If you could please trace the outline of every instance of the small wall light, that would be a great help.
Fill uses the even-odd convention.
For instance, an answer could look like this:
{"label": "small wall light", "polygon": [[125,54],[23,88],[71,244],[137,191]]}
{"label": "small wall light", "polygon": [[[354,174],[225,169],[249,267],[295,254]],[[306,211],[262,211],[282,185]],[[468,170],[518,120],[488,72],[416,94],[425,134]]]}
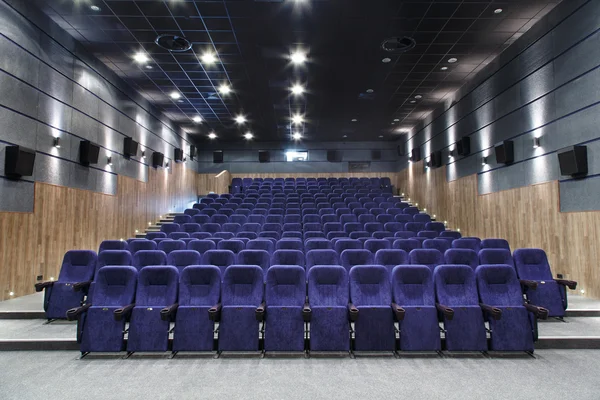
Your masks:
{"label": "small wall light", "polygon": [[112,166],[112,157],[110,156],[108,157],[107,158],[107,164],[110,166]]}
{"label": "small wall light", "polygon": [[487,157],[483,157],[482,160],[482,164],[483,166],[487,165]]}
{"label": "small wall light", "polygon": [[535,137],[533,140],[533,148],[536,149],[540,147],[540,139],[539,137]]}
{"label": "small wall light", "polygon": [[54,137],[53,143],[54,147],[59,148],[61,147],[60,142],[60,137]]}

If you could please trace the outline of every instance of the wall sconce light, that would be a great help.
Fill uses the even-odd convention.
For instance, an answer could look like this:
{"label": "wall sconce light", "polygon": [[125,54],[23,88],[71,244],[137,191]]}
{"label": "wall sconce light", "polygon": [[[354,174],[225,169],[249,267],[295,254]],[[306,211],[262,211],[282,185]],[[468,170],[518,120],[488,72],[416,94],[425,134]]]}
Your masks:
{"label": "wall sconce light", "polygon": [[487,164],[487,157],[483,157],[482,160],[482,166],[488,165]]}
{"label": "wall sconce light", "polygon": [[533,148],[536,149],[540,147],[540,138],[538,137],[534,137],[533,142]]}
{"label": "wall sconce light", "polygon": [[112,166],[112,157],[110,156],[108,157],[107,158],[107,164],[110,166]]}
{"label": "wall sconce light", "polygon": [[145,151],[142,151],[141,156],[141,157],[145,159]]}
{"label": "wall sconce light", "polygon": [[166,162],[165,167],[165,169],[169,169],[169,162]]}
{"label": "wall sconce light", "polygon": [[53,144],[55,148],[59,148],[61,147],[60,142],[60,137],[54,137]]}

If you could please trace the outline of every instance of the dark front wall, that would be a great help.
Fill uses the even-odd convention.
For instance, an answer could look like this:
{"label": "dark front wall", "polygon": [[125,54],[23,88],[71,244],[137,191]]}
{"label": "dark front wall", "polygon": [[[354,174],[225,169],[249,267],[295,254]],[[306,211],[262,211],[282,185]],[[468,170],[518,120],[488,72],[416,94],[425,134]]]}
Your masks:
{"label": "dark front wall", "polygon": [[[148,165],[139,157],[130,161],[123,157],[123,139],[127,136],[133,137],[149,153],[155,150],[165,153],[165,160],[171,160],[175,147],[182,147],[188,155],[190,143],[185,133],[169,121],[98,60],[91,56],[69,35],[33,6],[29,0],[0,0],[0,211],[33,211],[33,182],[37,181],[112,194],[117,191],[117,174],[122,174],[146,182],[148,177]],[[37,150],[34,176],[17,181],[8,180],[4,175],[5,147],[14,143]],[[79,165],[79,142],[83,139],[90,140],[101,145],[99,163],[89,168]],[[55,136],[60,137],[61,147],[56,149],[52,143]],[[188,161],[188,168],[197,169],[197,163]],[[112,166],[107,165],[107,156],[112,155]]]}
{"label": "dark front wall", "polygon": [[[600,0],[565,0],[529,31],[516,41],[455,96],[454,104],[438,109],[420,126],[408,135],[407,150],[419,145],[423,154],[429,154],[434,150],[442,150],[447,169],[447,180],[452,181],[471,174],[478,174],[478,193],[485,194],[560,179],[561,211],[600,210],[600,164],[598,156],[600,149]],[[575,181],[560,176],[556,151],[569,145],[587,144],[590,174],[587,179]],[[515,140],[515,163],[509,166],[496,164],[493,146],[499,142],[508,139]],[[448,155],[458,138],[470,135],[473,155],[465,158],[449,159]],[[533,137],[540,137],[541,148],[533,149]],[[401,168],[407,167],[408,157],[403,157],[400,162]],[[488,165],[482,166],[482,157],[487,157]]]}
{"label": "dark front wall", "polygon": [[[365,169],[356,172],[392,172],[398,170],[398,157],[394,144],[390,142],[343,142],[271,143],[249,142],[243,147],[232,144],[226,144],[220,145],[216,143],[209,149],[205,149],[199,153],[199,172],[204,173],[219,172],[223,170],[229,170],[232,174],[251,173],[341,173],[349,172],[349,162],[366,162]],[[285,152],[289,150],[309,151],[308,162],[285,162]],[[327,150],[339,150],[342,154],[342,162],[327,162]],[[213,150],[224,150],[224,164],[213,164]],[[268,150],[270,154],[270,163],[258,163],[258,150]],[[372,150],[381,150],[381,160],[372,160]]]}

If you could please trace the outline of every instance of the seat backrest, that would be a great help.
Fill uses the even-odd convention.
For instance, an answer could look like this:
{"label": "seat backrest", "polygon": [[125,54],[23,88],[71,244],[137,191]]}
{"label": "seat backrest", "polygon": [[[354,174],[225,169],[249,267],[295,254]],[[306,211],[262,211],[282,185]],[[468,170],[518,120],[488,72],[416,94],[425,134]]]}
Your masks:
{"label": "seat backrest", "polygon": [[433,279],[433,275],[431,269],[423,265],[400,265],[393,268],[391,280],[393,299],[398,306],[435,306],[435,296]]}
{"label": "seat backrest", "polygon": [[399,249],[381,249],[376,252],[374,262],[375,264],[385,266],[391,274],[391,272],[395,266],[408,264],[408,253],[403,250]]}
{"label": "seat backrest", "polygon": [[107,266],[133,266],[133,258],[130,252],[126,250],[104,250],[98,254],[96,272],[96,277],[100,268]]}
{"label": "seat backrest", "polygon": [[368,250],[353,249],[349,249],[343,251],[340,255],[340,259],[341,265],[349,271],[353,267],[357,265],[370,265],[374,263],[374,256],[372,252]]}
{"label": "seat backrest", "polygon": [[271,254],[274,252],[275,248],[275,244],[271,240],[267,239],[262,239],[258,238],[260,239],[256,239],[248,241],[246,245],[245,249],[252,250],[264,250]]}
{"label": "seat backrest", "polygon": [[270,255],[267,251],[263,250],[248,250],[248,245],[250,243],[249,241],[246,247],[247,249],[242,251],[237,254],[237,259],[236,264],[241,265],[255,265],[261,267],[265,273],[265,275],[270,266]]}
{"label": "seat backrest", "polygon": [[137,239],[130,242],[129,243],[129,250],[132,255],[141,250],[156,250],[157,248],[157,244],[153,240],[141,239]]}
{"label": "seat backrest", "polygon": [[237,239],[232,239],[228,240],[225,240],[221,241],[217,244],[217,248],[220,250],[229,250],[236,254],[245,249],[245,245],[244,241]]}
{"label": "seat backrest", "polygon": [[478,253],[480,249],[480,240],[475,238],[459,238],[461,239],[456,239],[452,241],[452,248],[458,248],[469,249],[473,250]]}
{"label": "seat backrest", "polygon": [[369,239],[365,241],[364,245],[364,249],[368,250],[374,254],[378,251],[384,249],[390,249],[391,247],[391,242],[385,239]]}
{"label": "seat backrest", "polygon": [[271,258],[271,265],[295,265],[300,266],[304,268],[305,264],[305,260],[304,253],[299,250],[276,250],[273,254]]}
{"label": "seat backrest", "polygon": [[340,254],[345,250],[350,249],[361,249],[363,248],[363,244],[359,240],[353,239],[340,239],[335,242],[334,248],[337,253]]}
{"label": "seat backrest", "polygon": [[498,248],[484,248],[479,251],[479,265],[490,264],[504,264],[512,266],[514,269],[514,263],[513,258],[509,250]]}
{"label": "seat backrest", "polygon": [[297,250],[304,251],[304,244],[302,240],[301,239],[291,238],[285,238],[280,240],[279,240],[276,245],[276,249],[279,250]]}
{"label": "seat backrest", "polygon": [[226,269],[223,275],[223,281],[221,287],[221,301],[223,306],[253,306],[258,307],[263,300],[264,290],[264,280],[263,271],[259,266],[253,265],[232,265]]}
{"label": "seat backrest", "polygon": [[449,241],[445,239],[426,239],[428,240],[424,240],[422,244],[422,248],[427,249],[435,249],[441,252],[442,254],[446,252],[451,247]]}
{"label": "seat backrest", "polygon": [[180,273],[181,273],[184,268],[191,265],[199,265],[201,262],[201,255],[199,252],[192,250],[174,250],[168,254],[167,259],[167,265],[170,265],[176,267]]}
{"label": "seat backrest", "polygon": [[437,234],[440,234],[445,231],[445,225],[441,222],[429,222],[425,224],[425,229],[429,231],[434,231],[439,233]]}
{"label": "seat backrest", "polygon": [[306,251],[321,249],[332,249],[332,245],[330,241],[326,239],[320,238],[315,238],[313,239],[309,239],[305,241],[304,246]]}
{"label": "seat backrest", "polygon": [[137,284],[138,271],[133,266],[122,266],[110,265],[99,268],[94,284],[93,294],[94,298],[92,303],[96,306],[113,307],[121,307],[134,303]]}
{"label": "seat backrest", "polygon": [[490,265],[480,265],[475,271],[479,297],[482,303],[493,306],[515,307],[523,305],[523,296],[521,286],[515,270],[512,266],[500,264],[492,264]]}
{"label": "seat backrest", "polygon": [[106,250],[128,250],[128,245],[126,241],[116,240],[106,240],[100,243],[98,254],[99,253]]}
{"label": "seat backrest", "polygon": [[481,242],[480,248],[483,249],[504,249],[510,251],[510,246],[507,240],[503,239],[495,238],[489,238],[487,239],[483,239]]}
{"label": "seat backrest", "polygon": [[307,276],[308,280],[308,295],[311,306],[315,307],[334,306],[346,307],[349,301],[349,286],[348,273],[343,267],[336,265],[317,265],[309,269]]}
{"label": "seat backrest", "polygon": [[468,265],[475,270],[479,264],[478,254],[474,250],[468,249],[448,249],[444,254],[445,264],[453,264]]}
{"label": "seat backrest", "polygon": [[193,240],[187,243],[187,250],[194,250],[198,252],[202,255],[203,254],[207,251],[216,249],[216,245],[213,241],[206,239],[207,240],[203,240],[197,239],[199,240]]}
{"label": "seat backrest", "polygon": [[425,229],[425,225],[424,223],[416,222],[407,222],[405,225],[405,229],[408,231],[417,232],[417,233]]}
{"label": "seat backrest", "polygon": [[397,214],[395,217],[395,221],[398,222],[404,223],[413,222],[413,216],[409,214]]}
{"label": "seat backrest", "polygon": [[390,279],[388,271],[385,267],[378,265],[359,265],[351,268],[349,273],[350,285],[350,298],[352,303],[356,306],[383,306],[381,305],[391,306],[392,300]]}
{"label": "seat backrest", "polygon": [[173,232],[177,232],[181,230],[180,225],[176,223],[165,223],[161,225],[160,230],[160,231],[168,234]]}
{"label": "seat backrest", "polygon": [[519,278],[526,280],[534,280],[538,281],[543,280],[552,280],[553,278],[549,263],[546,254],[542,249],[528,248],[518,249],[514,251],[513,256],[515,267]]}
{"label": "seat backrest", "polygon": [[178,302],[180,306],[212,306],[217,304],[220,300],[221,284],[221,275],[219,267],[208,265],[191,265],[186,267],[180,272],[179,295]]}
{"label": "seat backrest", "polygon": [[173,222],[178,224],[180,225],[191,222],[192,220],[191,216],[185,214],[183,215],[176,215],[173,220]]}
{"label": "seat backrest", "polygon": [[393,241],[392,249],[399,249],[403,250],[408,254],[412,250],[421,248],[421,244],[418,240],[412,239],[397,239]]}
{"label": "seat backrest", "polygon": [[431,222],[431,218],[428,214],[420,213],[419,214],[415,214],[413,217],[413,221],[416,222],[426,223]]}
{"label": "seat backrest", "polygon": [[161,265],[159,266],[154,265],[148,266],[141,269],[138,274],[138,282],[135,302],[137,307],[165,307],[175,303],[178,295],[178,284],[179,278],[177,269],[172,266]]}
{"label": "seat backrest", "polygon": [[403,214],[413,215],[413,216],[419,213],[419,209],[416,207],[409,206],[409,207],[404,208],[403,212],[405,213]]}
{"label": "seat backrest", "polygon": [[305,272],[304,267],[287,265],[285,266],[272,266],[267,272],[265,295],[265,300],[267,308],[267,316],[268,314],[268,307],[278,307],[282,306],[297,307],[302,307],[306,299],[306,281]]}
{"label": "seat backrest", "polygon": [[189,233],[189,234],[202,231],[201,230],[201,225],[197,223],[194,222],[190,223],[186,223],[181,226],[183,231]]}
{"label": "seat backrest", "polygon": [[167,234],[163,232],[147,232],[146,235],[145,234],[147,240],[151,240],[159,238],[167,238]]}
{"label": "seat backrest", "polygon": [[140,250],[133,255],[133,266],[137,268],[138,271],[144,267],[149,266],[162,266],[167,264],[167,256],[165,252],[158,250]]}
{"label": "seat backrest", "polygon": [[438,232],[436,231],[432,231],[424,230],[419,232],[418,232],[417,236],[431,239],[434,239],[438,237]]}
{"label": "seat backrest", "polygon": [[432,271],[439,265],[444,263],[443,254],[439,251],[435,249],[415,249],[409,252],[409,260],[410,264],[425,265],[429,267]]}
{"label": "seat backrest", "polygon": [[164,251],[167,255],[168,254],[173,251],[178,250],[185,250],[186,248],[186,244],[184,241],[180,240],[163,240],[165,241],[161,241],[158,245],[158,250]]}
{"label": "seat backrest", "polygon": [[479,306],[479,300],[474,270],[470,267],[466,265],[440,265],[434,271],[433,275],[437,301],[441,304],[451,307],[456,306]]}
{"label": "seat backrest", "polygon": [[219,267],[222,276],[227,267],[236,263],[236,255],[232,251],[228,250],[206,250],[202,255],[201,265],[213,265]]}
{"label": "seat backrest", "polygon": [[221,230],[221,225],[217,223],[206,223],[201,225],[201,227],[204,232],[213,233],[220,232]]}
{"label": "seat backrest", "polygon": [[340,265],[338,254],[334,250],[328,249],[319,249],[317,250],[311,250],[306,253],[306,269],[309,269],[316,265]]}
{"label": "seat backrest", "polygon": [[447,231],[447,230],[440,232],[440,238],[445,238],[458,239],[462,237],[461,233],[456,231]]}

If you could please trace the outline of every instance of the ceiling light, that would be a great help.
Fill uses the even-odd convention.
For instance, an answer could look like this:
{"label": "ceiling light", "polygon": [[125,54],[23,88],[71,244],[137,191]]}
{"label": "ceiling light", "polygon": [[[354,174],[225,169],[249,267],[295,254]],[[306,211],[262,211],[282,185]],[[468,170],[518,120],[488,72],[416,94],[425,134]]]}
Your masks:
{"label": "ceiling light", "polygon": [[153,69],[153,66],[149,65],[145,65],[147,66],[144,68],[149,69]]}
{"label": "ceiling light", "polygon": [[213,132],[212,132],[208,134],[209,139],[216,139],[217,137],[217,135]]}
{"label": "ceiling light", "polygon": [[303,123],[304,122],[304,118],[302,115],[298,114],[292,116],[292,123],[298,125]]}
{"label": "ceiling light", "polygon": [[298,132],[296,132],[292,134],[292,138],[295,140],[300,140],[302,138],[302,134]]}
{"label": "ceiling light", "polygon": [[181,98],[181,94],[179,92],[175,91],[174,91],[169,94],[169,95],[172,99],[176,100]]}
{"label": "ceiling light", "polygon": [[241,115],[239,115],[235,117],[235,122],[238,124],[243,124],[247,121],[245,116]]}
{"label": "ceiling light", "polygon": [[366,93],[370,93],[368,94],[373,93],[374,93],[374,90],[372,89],[368,89],[367,88]]}
{"label": "ceiling light", "polygon": [[351,122],[355,122],[359,121],[355,118],[351,120]]}
{"label": "ceiling light", "polygon": [[197,123],[201,123],[203,120],[203,118],[199,115],[193,117],[193,122]]}
{"label": "ceiling light", "polygon": [[444,71],[448,70],[448,67],[445,66],[440,68],[442,69],[440,70]]}
{"label": "ceiling light", "polygon": [[384,136],[383,135],[379,135],[379,138],[383,138]]}
{"label": "ceiling light", "polygon": [[206,65],[214,64],[217,60],[217,58],[215,54],[211,52],[206,52],[201,56],[201,60],[203,64],[208,64]]}
{"label": "ceiling light", "polygon": [[250,132],[248,132],[244,134],[244,138],[248,140],[252,139],[253,138],[253,134]]}
{"label": "ceiling light", "polygon": [[416,100],[411,100],[410,103],[412,104],[416,103]]}
{"label": "ceiling light", "polygon": [[422,99],[422,95],[417,95],[413,97],[416,99]]}
{"label": "ceiling light", "polygon": [[503,12],[503,9],[499,8],[497,9],[495,9],[494,12],[495,14],[499,14]]}
{"label": "ceiling light", "polygon": [[231,93],[232,89],[231,88],[228,84],[221,84],[218,89],[218,90],[222,95],[226,95],[230,93]]}
{"label": "ceiling light", "polygon": [[400,120],[401,119],[396,119],[398,118],[394,119],[394,122],[399,122]]}
{"label": "ceiling light", "polygon": [[140,63],[145,63],[149,61],[149,57],[144,53],[143,52],[139,52],[135,54],[134,54],[133,58],[135,62]]}
{"label": "ceiling light", "polygon": [[294,84],[290,89],[291,93],[295,95],[302,95],[304,92],[304,88],[303,86],[299,84]]}
{"label": "ceiling light", "polygon": [[93,11],[97,12],[101,10],[100,7],[96,6],[97,5],[93,5],[89,7],[91,8],[90,9]]}
{"label": "ceiling light", "polygon": [[388,63],[391,62],[391,58],[386,58],[388,57],[382,59],[383,64],[384,63]]}
{"label": "ceiling light", "polygon": [[294,52],[290,55],[291,62],[297,65],[299,65],[305,63],[307,59],[306,54],[298,50]]}
{"label": "ceiling light", "polygon": [[346,138],[347,138],[347,135],[344,135],[341,137]]}
{"label": "ceiling light", "polygon": [[448,63],[455,63],[459,60],[458,59],[453,57],[448,59]]}

